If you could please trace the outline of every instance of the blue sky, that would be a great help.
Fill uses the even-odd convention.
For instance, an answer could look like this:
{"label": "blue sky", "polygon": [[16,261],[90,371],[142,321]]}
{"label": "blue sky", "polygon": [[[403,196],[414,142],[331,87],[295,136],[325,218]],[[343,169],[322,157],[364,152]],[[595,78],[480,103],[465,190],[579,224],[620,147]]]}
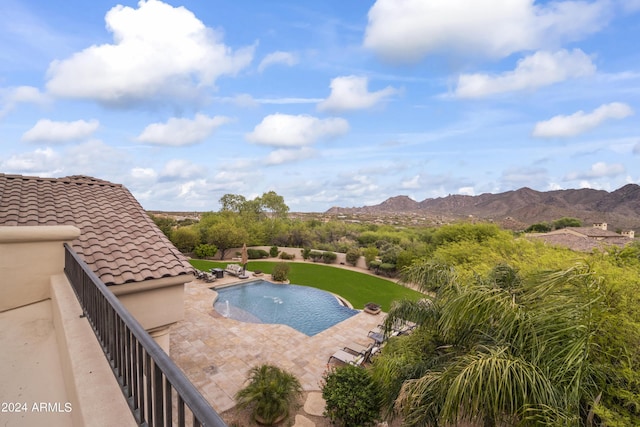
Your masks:
{"label": "blue sky", "polygon": [[230,192],[252,198],[272,190],[283,196],[292,211],[322,212],[333,206],[349,207],[377,204],[394,195],[407,195],[416,200],[458,194],[498,193],[526,186],[540,191],[586,187],[612,191],[628,183],[640,183],[640,129],[638,116],[640,89],[640,0],[557,1],[501,0],[254,1],[85,1],[3,0],[0,4],[0,172],[45,177],[88,175],[126,185],[146,209],[185,211],[219,210],[219,197]]}

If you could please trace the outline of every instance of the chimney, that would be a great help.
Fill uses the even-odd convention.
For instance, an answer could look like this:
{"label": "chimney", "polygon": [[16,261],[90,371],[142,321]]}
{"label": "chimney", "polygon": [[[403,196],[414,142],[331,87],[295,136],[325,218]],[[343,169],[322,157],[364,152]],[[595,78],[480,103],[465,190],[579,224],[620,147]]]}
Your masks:
{"label": "chimney", "polygon": [[627,231],[622,231],[621,234],[622,236],[627,237],[630,239],[634,239],[635,235],[635,234],[634,230],[631,230]]}
{"label": "chimney", "polygon": [[605,222],[603,223],[593,223],[593,228],[598,228],[604,231],[608,230],[607,229],[607,223]]}

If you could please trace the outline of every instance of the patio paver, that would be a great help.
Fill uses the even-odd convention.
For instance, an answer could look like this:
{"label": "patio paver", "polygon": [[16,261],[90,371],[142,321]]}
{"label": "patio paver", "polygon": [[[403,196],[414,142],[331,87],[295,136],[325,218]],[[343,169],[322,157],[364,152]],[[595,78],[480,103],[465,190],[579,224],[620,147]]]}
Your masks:
{"label": "patio paver", "polygon": [[185,285],[184,319],[176,324],[171,331],[170,351],[171,357],[214,408],[219,412],[223,412],[235,406],[234,396],[244,385],[248,370],[255,366],[266,363],[276,365],[294,374],[300,381],[304,391],[320,391],[320,382],[330,356],[337,350],[352,342],[368,344],[367,332],[382,322],[384,315],[372,315],[362,312],[312,337],[306,335],[286,325],[246,323],[223,317],[212,307],[216,294],[210,287],[239,280],[235,277],[226,277],[211,284],[196,280]]}

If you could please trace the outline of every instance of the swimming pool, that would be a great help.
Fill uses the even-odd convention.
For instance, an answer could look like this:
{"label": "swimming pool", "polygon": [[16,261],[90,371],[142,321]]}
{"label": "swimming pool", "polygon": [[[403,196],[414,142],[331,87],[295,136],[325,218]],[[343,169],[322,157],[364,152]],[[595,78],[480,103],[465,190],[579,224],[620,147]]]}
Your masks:
{"label": "swimming pool", "polygon": [[214,308],[223,316],[246,322],[261,323],[286,324],[309,336],[312,336],[358,313],[358,311],[345,306],[341,305],[335,296],[327,292],[306,286],[277,284],[262,280],[218,289],[218,297],[214,303]]}

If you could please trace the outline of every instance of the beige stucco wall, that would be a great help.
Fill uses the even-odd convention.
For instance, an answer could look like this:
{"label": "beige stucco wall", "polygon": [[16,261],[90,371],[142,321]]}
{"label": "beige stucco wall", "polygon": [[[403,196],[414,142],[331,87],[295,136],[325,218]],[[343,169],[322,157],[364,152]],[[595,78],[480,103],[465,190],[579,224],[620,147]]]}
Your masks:
{"label": "beige stucco wall", "polygon": [[48,299],[50,295],[49,285],[51,276],[62,271],[64,267],[64,258],[63,243],[69,243],[80,235],[80,230],[72,226],[0,226],[0,312]]}
{"label": "beige stucco wall", "polygon": [[184,284],[194,277],[185,275],[142,282],[111,286],[109,288],[142,326],[155,340],[169,355],[169,330],[171,325],[183,319],[184,315]]}

